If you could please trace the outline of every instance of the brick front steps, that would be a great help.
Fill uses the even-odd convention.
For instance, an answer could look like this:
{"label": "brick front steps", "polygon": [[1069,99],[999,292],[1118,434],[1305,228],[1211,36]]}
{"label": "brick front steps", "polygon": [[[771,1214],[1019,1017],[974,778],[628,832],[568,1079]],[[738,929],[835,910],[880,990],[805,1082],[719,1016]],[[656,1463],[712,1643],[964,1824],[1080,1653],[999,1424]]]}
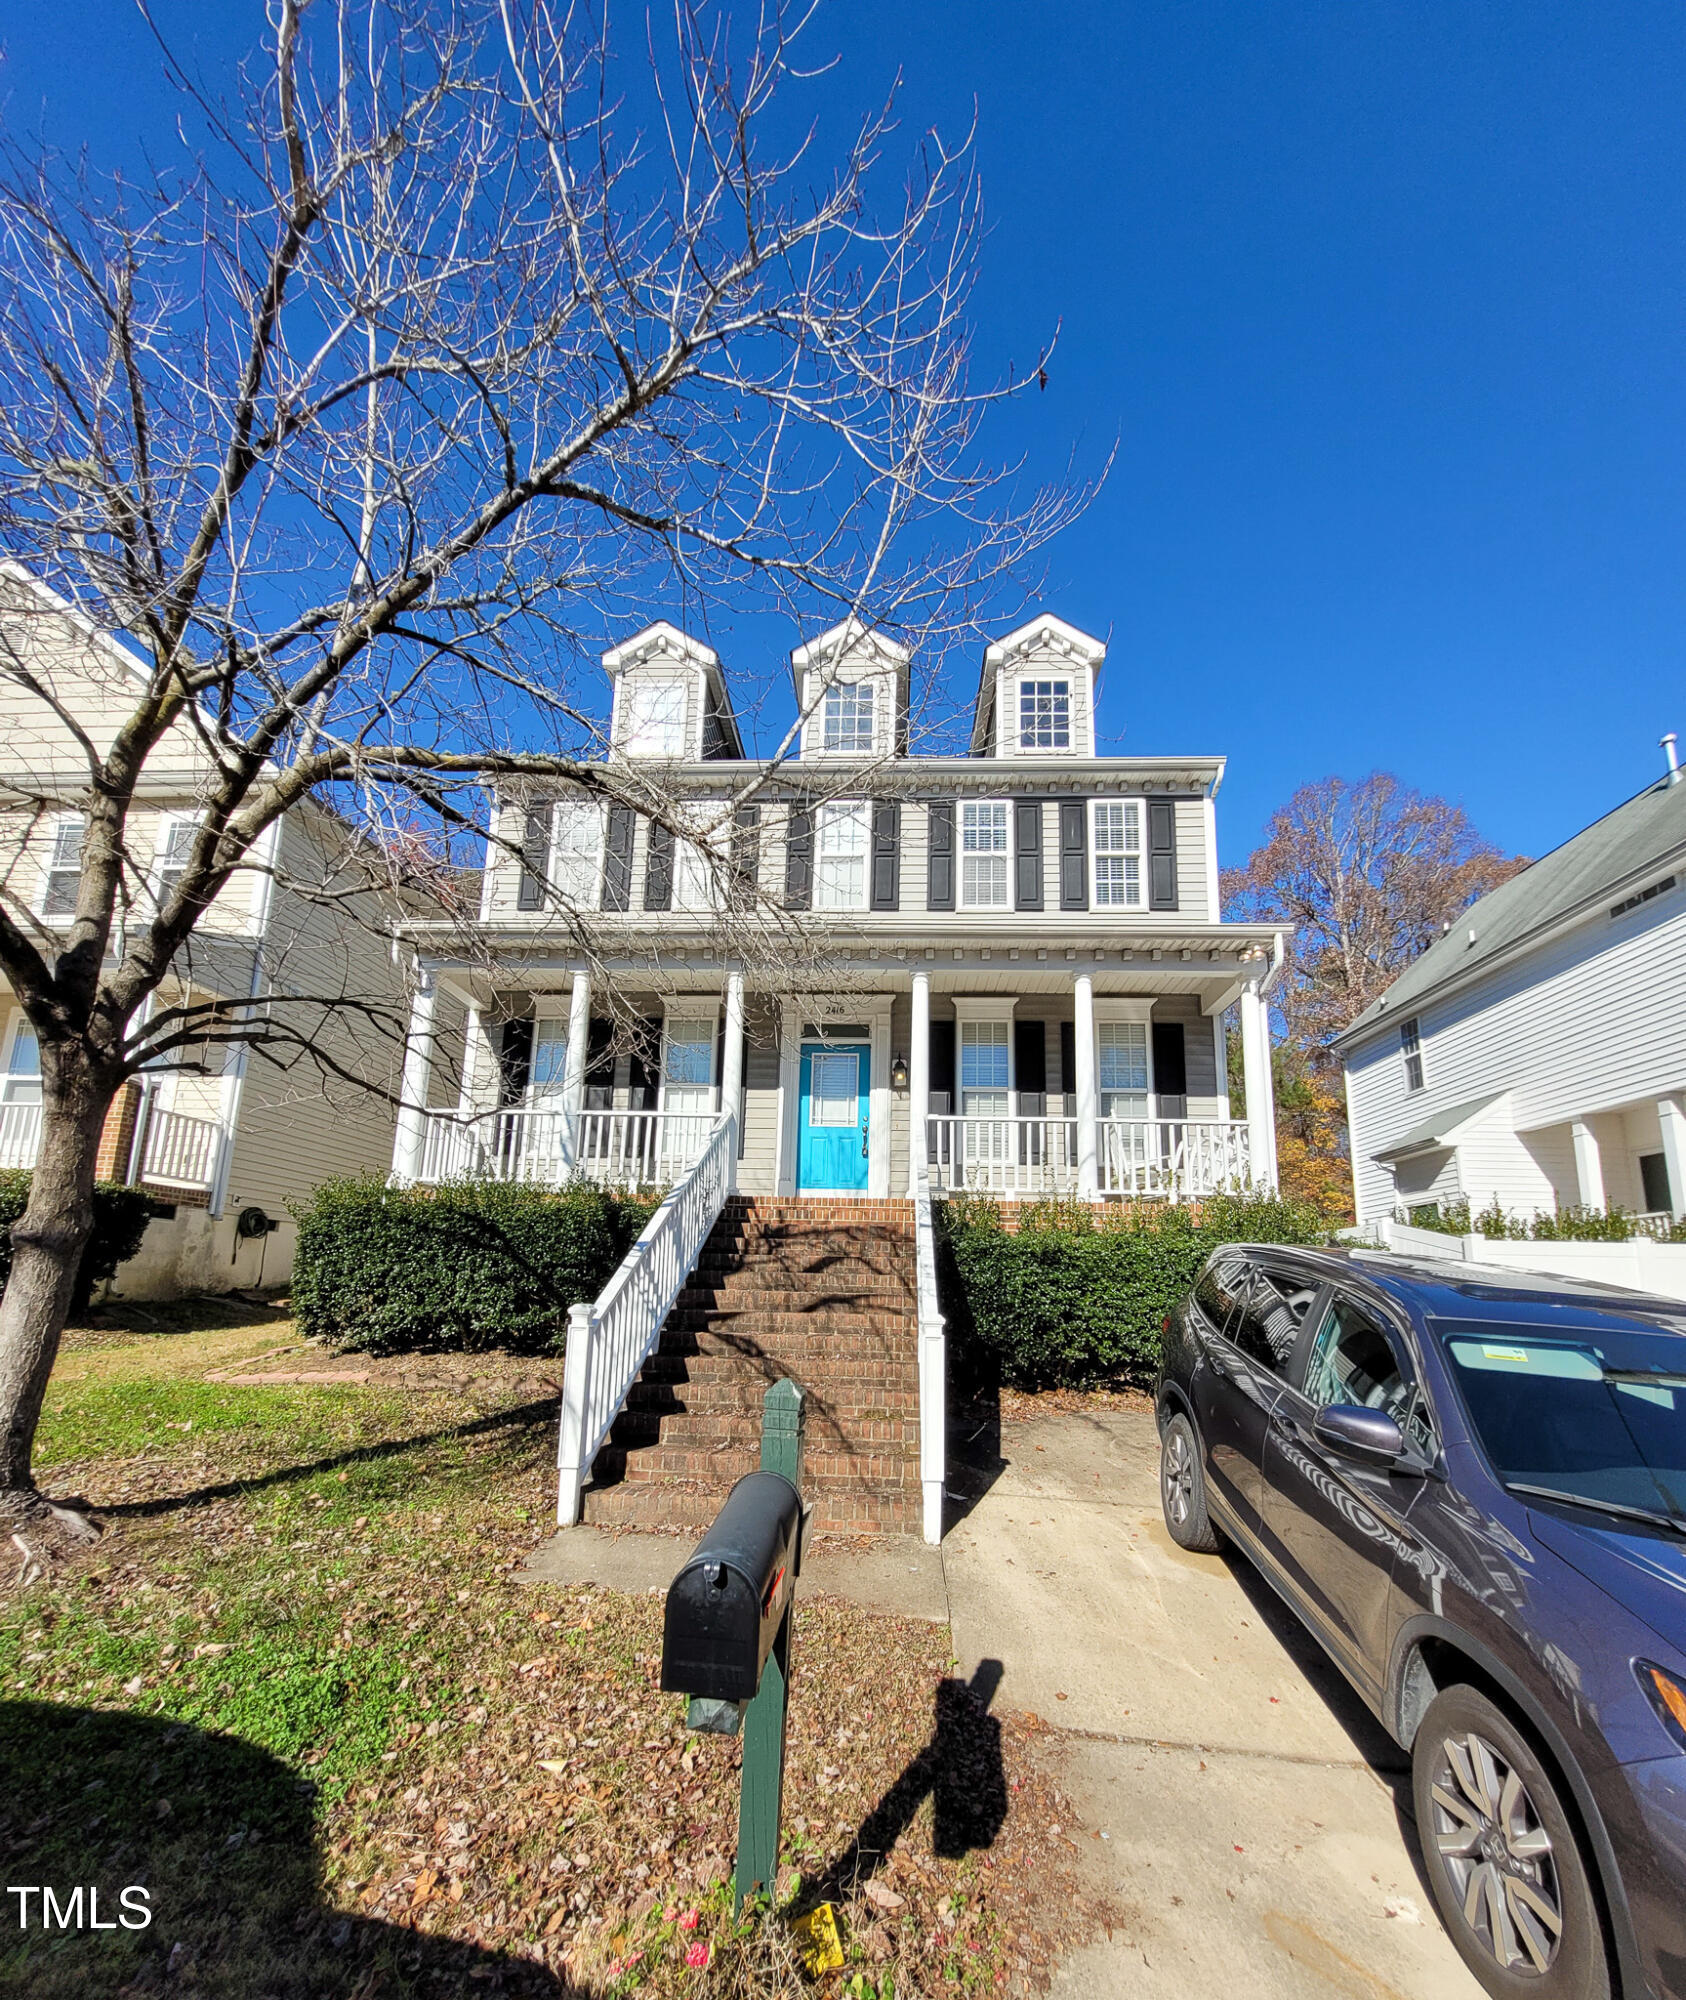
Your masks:
{"label": "brick front steps", "polygon": [[582,1500],[586,1522],[643,1527],[701,1527],[710,1523],[734,1480],[759,1464],[760,1406],[768,1386],[787,1374],[807,1392],[805,1487],[814,1507],[813,1532],[910,1535],[920,1530],[917,1344],[912,1204],[904,1201],[780,1200],[733,1196],[728,1203],[596,1463]]}

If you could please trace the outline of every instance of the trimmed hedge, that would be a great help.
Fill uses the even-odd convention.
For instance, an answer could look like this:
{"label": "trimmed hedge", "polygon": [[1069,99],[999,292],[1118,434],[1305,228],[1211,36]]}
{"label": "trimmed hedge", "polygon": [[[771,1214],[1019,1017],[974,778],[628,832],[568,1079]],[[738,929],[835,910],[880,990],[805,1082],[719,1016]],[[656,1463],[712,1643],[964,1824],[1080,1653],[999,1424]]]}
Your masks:
{"label": "trimmed hedge", "polygon": [[656,1206],[579,1181],[554,1192],[512,1184],[464,1182],[427,1189],[399,1189],[373,1176],[329,1181],[292,1209],[299,1228],[292,1283],[292,1305],[302,1330],[342,1348],[381,1353],[443,1349],[558,1354],[563,1350],[568,1307],[595,1298]]}
{"label": "trimmed hedge", "polygon": [[996,1204],[978,1197],[957,1197],[937,1207],[944,1244],[945,1306],[956,1326],[997,1358],[1005,1380],[1027,1387],[1077,1386],[1119,1380],[1146,1387],[1157,1372],[1163,1319],[1192,1286],[1210,1251],[1227,1242],[1325,1243],[1331,1240],[1327,1221],[1312,1204],[1277,1198],[1227,1196],[1208,1199],[1197,1208],[1175,1205],[1099,1209],[1077,1200],[1026,1205],[1015,1233],[1008,1233]]}
{"label": "trimmed hedge", "polygon": [[[72,1301],[73,1317],[87,1310],[95,1286],[113,1277],[119,1265],[135,1254],[156,1206],[152,1198],[139,1188],[101,1182],[93,1189],[93,1227]],[[13,1256],[12,1229],[26,1211],[33,1176],[28,1169],[0,1170],[0,1291],[9,1279]]]}

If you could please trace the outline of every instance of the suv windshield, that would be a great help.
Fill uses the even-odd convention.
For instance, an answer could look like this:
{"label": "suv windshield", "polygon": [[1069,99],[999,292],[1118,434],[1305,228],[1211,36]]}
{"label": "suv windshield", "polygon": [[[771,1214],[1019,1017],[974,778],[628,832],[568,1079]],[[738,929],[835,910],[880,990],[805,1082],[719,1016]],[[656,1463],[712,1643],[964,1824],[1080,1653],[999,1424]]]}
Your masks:
{"label": "suv windshield", "polygon": [[1603,1327],[1578,1338],[1565,1331],[1528,1324],[1440,1322],[1436,1326],[1481,1443],[1504,1484],[1686,1524],[1686,1334]]}

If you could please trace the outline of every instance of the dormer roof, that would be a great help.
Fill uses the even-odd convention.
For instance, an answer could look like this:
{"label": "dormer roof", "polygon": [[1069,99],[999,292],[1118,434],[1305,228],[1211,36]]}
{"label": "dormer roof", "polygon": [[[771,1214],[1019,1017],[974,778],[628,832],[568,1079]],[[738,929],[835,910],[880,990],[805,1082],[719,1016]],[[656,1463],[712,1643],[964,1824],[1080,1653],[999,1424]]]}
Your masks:
{"label": "dormer roof", "polygon": [[910,659],[910,650],[851,616],[815,639],[795,649],[790,656],[791,671],[799,701],[802,693],[802,676],[810,671],[846,661],[853,665],[862,657],[871,670],[904,674]]}

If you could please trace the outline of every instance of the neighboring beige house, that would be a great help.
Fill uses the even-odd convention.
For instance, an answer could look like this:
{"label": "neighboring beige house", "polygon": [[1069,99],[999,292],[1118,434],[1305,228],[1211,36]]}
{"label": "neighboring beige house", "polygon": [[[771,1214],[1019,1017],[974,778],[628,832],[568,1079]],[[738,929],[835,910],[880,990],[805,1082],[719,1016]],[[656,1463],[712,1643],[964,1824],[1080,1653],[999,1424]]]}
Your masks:
{"label": "neighboring beige house", "polygon": [[[390,1161],[398,1064],[392,1042],[351,1016],[321,1015],[321,1039],[342,1064],[389,1093],[328,1080],[311,1060],[281,1071],[256,1052],[211,1053],[209,1074],[163,1070],[127,1087],[106,1123],[101,1173],[148,1188],[161,1205],[138,1256],[121,1270],[115,1288],[123,1296],[158,1297],[285,1281],[296,1233],[285,1204],[334,1175],[385,1169]],[[131,707],[141,668],[133,656],[22,570],[0,567],[0,888],[11,908],[50,932],[74,906],[82,821],[75,802],[88,772],[77,729],[103,753]],[[393,956],[390,933],[397,906],[368,891],[327,907],[304,893],[313,886],[351,889],[346,829],[329,811],[308,802],[270,830],[252,868],[235,876],[203,918],[158,999],[278,996],[340,997],[402,1009],[406,981]],[[208,757],[192,726],[183,725],[168,757],[153,756],[131,826],[135,915],[151,913],[193,823]],[[41,1128],[39,1064],[34,1031],[0,979],[0,1168],[32,1166]]]}
{"label": "neighboring beige house", "polygon": [[[795,651],[790,665],[804,722],[797,757],[776,770],[745,756],[724,673],[713,651],[660,622],[604,655],[611,691],[608,755],[632,785],[690,807],[700,829],[696,844],[622,805],[534,793],[502,799],[488,853],[477,950],[449,924],[406,926],[421,965],[393,1168],[398,1180],[434,1182],[471,1173],[552,1182],[579,1171],[606,1179],[672,1183],[699,1157],[722,1110],[740,1115],[736,1187],[751,1195],[906,1196],[915,1178],[910,1134],[925,1124],[932,1186],[1022,1196],[1195,1198],[1218,1189],[1276,1180],[1265,998],[1284,946],[1280,929],[1222,920],[1214,809],[1225,761],[1217,755],[1098,755],[1093,718],[1104,644],[1045,613],[986,648],[967,756],[909,755],[908,655],[882,635],[842,626]],[[733,945],[730,903],[752,884],[822,942],[823,978],[773,972]],[[1238,1005],[1251,1118],[1232,1117],[1225,1070],[1224,1016]]]}

